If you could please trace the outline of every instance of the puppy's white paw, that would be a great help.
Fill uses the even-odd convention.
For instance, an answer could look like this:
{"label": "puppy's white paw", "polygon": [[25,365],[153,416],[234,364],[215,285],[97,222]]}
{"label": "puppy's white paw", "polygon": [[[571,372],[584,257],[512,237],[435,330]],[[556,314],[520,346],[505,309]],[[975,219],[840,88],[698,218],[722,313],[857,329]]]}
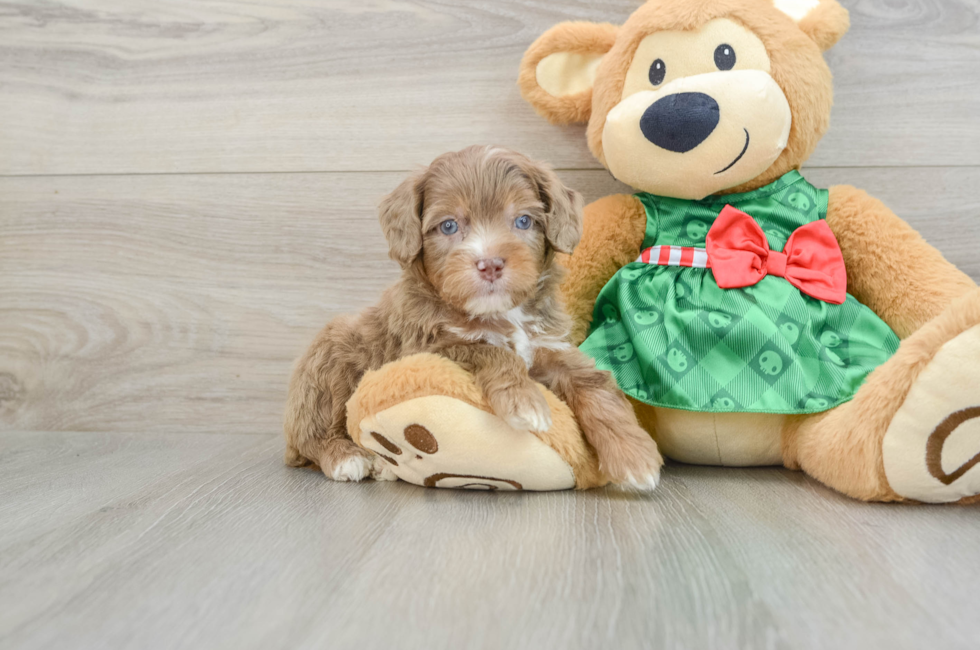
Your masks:
{"label": "puppy's white paw", "polygon": [[519,430],[526,430],[534,432],[546,432],[551,428],[552,424],[550,408],[546,411],[540,411],[536,409],[529,409],[523,412],[505,417],[505,421],[512,427]]}
{"label": "puppy's white paw", "polygon": [[636,491],[646,493],[652,492],[658,487],[660,480],[660,471],[659,468],[650,473],[636,477],[631,473],[626,476],[626,480],[622,485]]}
{"label": "puppy's white paw", "polygon": [[652,492],[659,484],[663,459],[653,439],[643,430],[636,426],[623,429],[615,444],[610,445],[608,439],[601,449],[597,447],[600,458],[600,469],[613,483],[630,490],[647,493]]}
{"label": "puppy's white paw", "polygon": [[498,396],[493,402],[495,412],[500,416],[512,427],[519,430],[525,430],[533,432],[546,432],[552,427],[552,416],[550,408],[546,400],[537,388],[522,391],[510,391]]}
{"label": "puppy's white paw", "polygon": [[336,481],[345,482],[357,482],[363,480],[369,476],[372,470],[373,464],[373,459],[362,456],[351,456],[338,462],[335,466],[331,474],[331,478]]}
{"label": "puppy's white paw", "polygon": [[551,408],[542,396],[540,400],[517,400],[511,406],[511,410],[503,416],[505,422],[516,429],[523,431],[531,431],[544,432],[551,428]]}

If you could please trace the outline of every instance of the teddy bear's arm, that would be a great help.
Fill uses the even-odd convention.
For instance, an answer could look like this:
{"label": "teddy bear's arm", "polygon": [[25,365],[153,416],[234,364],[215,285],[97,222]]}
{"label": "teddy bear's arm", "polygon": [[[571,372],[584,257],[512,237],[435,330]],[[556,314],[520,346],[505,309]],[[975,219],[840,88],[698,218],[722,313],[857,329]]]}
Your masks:
{"label": "teddy bear's arm", "polygon": [[883,319],[901,338],[905,338],[942,312],[956,298],[977,286],[971,279],[944,258],[940,252],[931,246],[912,228],[878,200],[859,189],[849,186],[835,186],[830,188],[827,222],[840,244],[847,270],[849,292]]}
{"label": "teddy bear's arm", "polygon": [[569,270],[561,288],[565,306],[574,321],[570,340],[577,345],[584,339],[591,321],[594,303],[601,289],[621,267],[635,260],[642,244],[646,228],[646,212],[641,202],[633,195],[611,195],[598,200],[585,207],[584,214],[583,235],[580,243],[571,256],[560,255],[560,263]]}

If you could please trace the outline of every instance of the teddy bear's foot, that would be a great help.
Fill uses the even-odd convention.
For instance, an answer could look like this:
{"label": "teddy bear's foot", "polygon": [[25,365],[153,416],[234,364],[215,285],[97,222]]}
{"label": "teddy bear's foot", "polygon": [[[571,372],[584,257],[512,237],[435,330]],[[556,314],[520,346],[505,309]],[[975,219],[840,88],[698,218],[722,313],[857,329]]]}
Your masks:
{"label": "teddy bear's foot", "polygon": [[554,490],[595,487],[608,482],[599,470],[595,452],[587,445],[567,405],[542,387],[536,386],[553,418],[548,430],[534,433],[522,427],[514,427],[496,415],[470,375],[448,359],[425,353],[404,358],[367,374],[347,404],[349,436],[359,445],[378,456],[372,477],[383,480],[395,477],[422,486],[493,490]]}
{"label": "teddy bear's foot", "polygon": [[487,490],[561,490],[575,487],[575,477],[569,464],[536,436],[511,427],[498,417],[459,400],[444,396],[433,395],[405,401],[365,418],[360,423],[362,445],[378,454],[394,474],[408,482],[428,487],[446,487]]}
{"label": "teddy bear's foot", "polygon": [[884,435],[882,453],[886,478],[891,488],[905,498],[931,503],[954,502],[980,494],[980,324],[965,331],[943,345],[915,381]]}
{"label": "teddy bear's foot", "polygon": [[783,437],[784,464],[791,468],[800,468],[829,486],[857,499],[877,501],[911,501],[943,503],[974,501],[980,493],[980,290],[975,290],[954,301],[944,312],[904,340],[894,356],[869,375],[853,399],[827,412],[790,421]]}

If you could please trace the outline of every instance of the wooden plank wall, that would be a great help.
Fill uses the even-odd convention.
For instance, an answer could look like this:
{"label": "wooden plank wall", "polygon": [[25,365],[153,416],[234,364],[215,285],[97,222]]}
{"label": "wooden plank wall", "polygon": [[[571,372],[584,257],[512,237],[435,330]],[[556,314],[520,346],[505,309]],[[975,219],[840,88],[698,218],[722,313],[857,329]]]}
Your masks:
{"label": "wooden plank wall", "polygon": [[[387,258],[373,205],[410,170],[442,152],[475,143],[500,143],[550,161],[590,199],[623,190],[588,154],[581,127],[550,127],[521,100],[514,81],[522,52],[539,33],[562,19],[621,21],[639,4],[634,0],[573,1],[511,0],[448,2],[396,0],[250,2],[57,0],[0,4],[0,428],[23,430],[277,433],[291,361],[329,317],[370,304],[398,272]],[[853,183],[882,198],[974,278],[980,278],[980,197],[980,7],[975,0],[851,0],[852,32],[827,56],[837,80],[833,126],[805,172],[815,184]]]}

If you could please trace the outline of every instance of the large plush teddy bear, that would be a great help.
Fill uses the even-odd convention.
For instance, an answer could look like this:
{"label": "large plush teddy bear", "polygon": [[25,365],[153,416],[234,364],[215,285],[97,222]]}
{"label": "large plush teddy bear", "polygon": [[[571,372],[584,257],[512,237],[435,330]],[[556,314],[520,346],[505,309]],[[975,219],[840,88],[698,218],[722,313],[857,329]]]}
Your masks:
{"label": "large plush teddy bear", "polygon": [[586,208],[583,241],[569,261],[570,274],[562,290],[580,327],[575,338],[635,401],[638,415],[667,456],[684,462],[725,465],[781,464],[802,470],[837,490],[860,499],[948,502],[974,498],[980,490],[980,295],[976,285],[883,204],[852,186],[815,189],[798,171],[827,129],[832,100],[831,74],[821,54],[847,31],[849,14],[834,0],[649,0],[622,25],[562,23],[541,36],[524,56],[519,83],[526,99],[552,123],[587,122],[589,148],[616,178],[639,190],[638,194],[605,197]]}
{"label": "large plush teddy bear", "polygon": [[[519,82],[525,98],[553,124],[588,122],[587,141],[598,161],[640,193],[606,197],[586,207],[583,240],[570,258],[563,293],[578,326],[572,337],[617,379],[666,456],[685,462],[720,465],[783,465],[801,470],[847,495],[865,500],[942,502],[975,501],[980,484],[980,289],[879,201],[850,186],[815,189],[798,171],[828,127],[832,98],[831,74],[821,54],[846,32],[849,14],[834,0],[648,0],[621,26],[576,22],[560,24],[544,34],[526,51]],[[367,376],[349,405],[350,434],[363,445],[384,454],[372,433],[383,430],[398,440],[399,457],[429,462],[407,438],[421,432],[452,441],[445,467],[432,474],[395,467],[398,476],[419,484],[542,489],[598,486],[606,481],[563,404],[549,396],[558,416],[552,431],[539,437],[505,429],[461,370],[438,358],[410,358]]]}

